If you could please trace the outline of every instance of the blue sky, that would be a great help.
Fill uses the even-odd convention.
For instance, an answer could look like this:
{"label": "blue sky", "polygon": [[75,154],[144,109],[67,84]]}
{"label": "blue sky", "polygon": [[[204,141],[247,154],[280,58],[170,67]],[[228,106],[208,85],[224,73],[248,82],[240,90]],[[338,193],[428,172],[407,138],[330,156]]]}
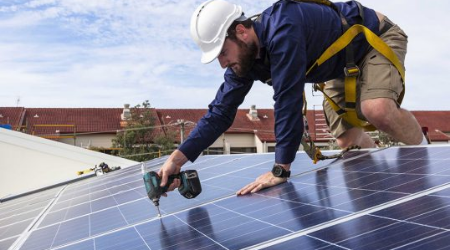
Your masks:
{"label": "blue sky", "polygon": [[[190,37],[189,28],[191,14],[202,1],[157,0],[1,0],[0,5],[0,106],[46,107],[120,107],[127,102],[133,106],[148,99],[155,108],[206,108],[213,98],[223,78],[223,71],[217,61],[207,65],[200,64],[200,52]],[[407,89],[403,107],[412,110],[450,110],[449,94],[450,90],[447,73],[450,69],[450,33],[446,30],[450,25],[450,18],[447,13],[450,8],[450,2],[445,0],[424,1],[414,0],[361,0],[360,2],[387,15],[404,29],[409,36],[408,52],[406,61],[407,77]],[[273,107],[272,89],[261,83],[256,82],[241,108],[248,108],[253,104],[261,108]],[[233,1],[241,5],[248,16],[261,12],[275,1],[265,0]],[[310,108],[321,104],[322,98],[318,96],[312,97],[311,90],[306,90]]]}

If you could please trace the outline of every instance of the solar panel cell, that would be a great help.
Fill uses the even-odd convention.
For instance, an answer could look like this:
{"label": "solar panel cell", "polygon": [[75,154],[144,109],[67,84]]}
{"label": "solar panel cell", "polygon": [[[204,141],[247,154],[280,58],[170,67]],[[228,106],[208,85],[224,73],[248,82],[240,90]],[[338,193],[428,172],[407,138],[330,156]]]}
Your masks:
{"label": "solar panel cell", "polygon": [[90,233],[91,235],[95,235],[101,233],[124,226],[128,225],[127,224],[122,214],[117,207],[115,207],[100,212],[94,213],[90,215]]}
{"label": "solar panel cell", "polygon": [[89,240],[78,243],[64,247],[58,249],[62,250],[95,250],[94,241],[95,240],[91,240],[93,239]]}
{"label": "solar panel cell", "polygon": [[124,216],[128,224],[133,224],[142,221],[150,219],[156,217],[157,214],[153,204],[148,198],[143,198],[139,200],[138,200],[119,206],[119,208],[121,212]]}
{"label": "solar panel cell", "polygon": [[3,239],[18,235],[20,235],[30,224],[33,220],[34,219],[28,219],[30,220],[21,221],[11,224],[7,226],[3,227],[0,228],[0,239]]}
{"label": "solar panel cell", "polygon": [[85,203],[83,203],[79,205],[70,207],[67,211],[65,218],[65,220],[66,220],[84,215],[91,213],[91,206],[89,202]]}
{"label": "solar panel cell", "polygon": [[95,250],[118,249],[116,250],[123,249],[132,250],[137,249],[135,250],[142,249],[150,249],[146,244],[138,233],[134,228],[123,229],[120,233],[115,233],[99,237],[95,239]]}
{"label": "solar panel cell", "polygon": [[89,236],[89,216],[85,216],[78,218],[74,219],[61,223],[59,227],[54,240],[52,246],[53,247],[65,244],[76,240],[85,238]]}
{"label": "solar panel cell", "polygon": [[287,250],[299,250],[297,249],[308,250],[318,249],[322,250],[331,249],[337,250],[341,249],[345,249],[346,248],[341,248],[330,244],[321,240],[315,239],[311,237],[307,236],[302,236],[276,245],[265,248],[263,249],[270,250],[280,250],[278,249]]}
{"label": "solar panel cell", "polygon": [[33,231],[27,239],[20,249],[23,250],[38,250],[49,249],[51,246],[53,242],[54,237],[57,232],[59,228],[59,225],[54,225],[42,229],[40,230]]}
{"label": "solar panel cell", "polygon": [[39,223],[39,228],[54,224],[63,221],[68,209],[66,209],[68,208],[64,209],[47,214],[40,224]]}
{"label": "solar panel cell", "polygon": [[91,204],[91,208],[92,212],[96,212],[100,210],[112,207],[118,205],[112,196],[109,196],[107,197],[92,201]]}
{"label": "solar panel cell", "polygon": [[12,246],[12,244],[16,241],[18,237],[14,237],[12,238],[1,240],[0,241],[0,249],[9,249],[10,246]]}
{"label": "solar panel cell", "polygon": [[423,238],[429,237],[443,231],[436,229],[413,224],[407,223],[398,222],[379,229],[366,234],[362,234],[352,238],[347,239],[338,243],[338,245],[343,246],[347,248],[354,249],[390,249],[402,246]]}

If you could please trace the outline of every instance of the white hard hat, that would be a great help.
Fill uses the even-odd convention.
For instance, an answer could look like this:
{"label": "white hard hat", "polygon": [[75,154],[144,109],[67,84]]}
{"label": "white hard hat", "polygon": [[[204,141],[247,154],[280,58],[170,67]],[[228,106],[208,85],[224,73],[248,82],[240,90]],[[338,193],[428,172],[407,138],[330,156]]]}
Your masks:
{"label": "white hard hat", "polygon": [[192,38],[195,41],[202,51],[201,63],[210,63],[220,54],[227,34],[227,30],[234,21],[242,16],[242,7],[223,0],[209,0],[200,5],[192,15],[190,29]]}

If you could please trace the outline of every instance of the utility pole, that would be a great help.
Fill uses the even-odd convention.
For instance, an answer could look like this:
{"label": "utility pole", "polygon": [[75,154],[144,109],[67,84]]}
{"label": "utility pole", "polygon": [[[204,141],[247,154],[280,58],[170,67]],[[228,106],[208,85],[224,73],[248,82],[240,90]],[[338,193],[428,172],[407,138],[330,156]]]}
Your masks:
{"label": "utility pole", "polygon": [[180,143],[181,145],[184,141],[185,129],[185,121],[182,119],[178,119],[177,121],[181,128],[180,129]]}

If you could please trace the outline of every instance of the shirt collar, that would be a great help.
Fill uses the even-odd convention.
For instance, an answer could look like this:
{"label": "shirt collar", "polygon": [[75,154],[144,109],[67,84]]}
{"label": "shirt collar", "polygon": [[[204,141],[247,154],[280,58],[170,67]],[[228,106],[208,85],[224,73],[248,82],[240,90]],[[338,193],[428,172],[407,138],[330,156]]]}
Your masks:
{"label": "shirt collar", "polygon": [[253,27],[258,39],[259,47],[259,58],[264,58],[266,53],[265,43],[264,39],[263,30],[263,25],[261,22],[259,16],[253,23]]}

